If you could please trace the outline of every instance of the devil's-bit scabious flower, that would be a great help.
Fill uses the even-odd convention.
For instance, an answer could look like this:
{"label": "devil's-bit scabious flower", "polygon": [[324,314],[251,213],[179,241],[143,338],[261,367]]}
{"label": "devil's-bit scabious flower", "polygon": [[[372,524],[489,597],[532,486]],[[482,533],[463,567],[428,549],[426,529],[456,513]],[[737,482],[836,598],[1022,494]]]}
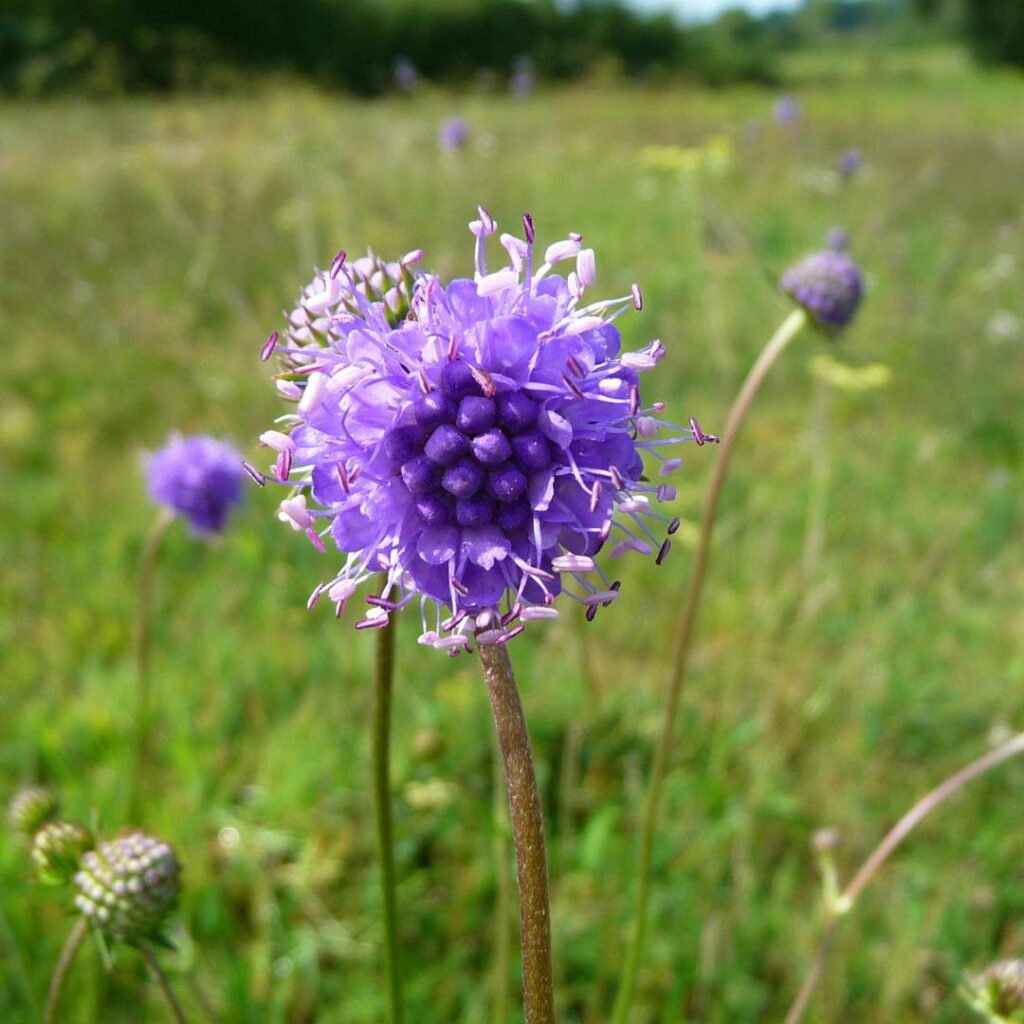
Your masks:
{"label": "devil's-bit scabious flower", "polygon": [[773,109],[774,120],[781,125],[794,125],[800,120],[802,112],[802,106],[798,98],[792,95],[786,95],[779,98],[776,102]]}
{"label": "devil's-bit scabious flower", "polygon": [[401,56],[396,59],[393,67],[394,81],[397,88],[404,92],[411,92],[419,84],[419,74],[415,66],[408,57]]}
{"label": "devil's-bit scabious flower", "polygon": [[176,905],[180,891],[180,865],[171,847],[163,841],[141,833],[132,833],[101,844],[84,855],[74,881],[78,891],[74,901],[76,908],[96,927],[115,938],[130,942],[157,936],[166,919]]}
{"label": "devil's-bit scabious flower", "polygon": [[70,880],[78,869],[83,856],[94,847],[94,837],[87,827],[76,822],[64,821],[50,821],[43,825],[34,836],[31,852],[31,857],[39,879],[48,884],[62,884]]}
{"label": "devil's-bit scabious flower", "polygon": [[839,159],[838,166],[839,174],[844,178],[850,179],[857,174],[863,167],[863,157],[859,150],[855,149],[848,149],[842,153]]}
{"label": "devil's-bit scabious flower", "polygon": [[1017,1024],[1024,1021],[1024,960],[1009,959],[995,962],[979,973],[967,979],[964,986],[964,993],[972,1006],[986,1017],[993,1024]]}
{"label": "devil's-bit scabious flower", "polygon": [[[670,543],[655,536],[650,523],[663,523],[671,534],[679,524],[656,513],[654,503],[674,497],[674,487],[644,479],[642,453],[649,453],[667,474],[680,464],[662,454],[664,447],[694,436],[661,420],[662,405],[641,403],[639,377],[658,363],[665,351],[657,340],[638,352],[621,353],[616,316],[640,303],[639,288],[620,298],[583,303],[584,291],[595,282],[595,257],[576,234],[536,255],[532,220],[524,216],[525,239],[502,234],[508,264],[489,271],[484,247],[498,227],[486,210],[469,226],[476,238],[476,275],[446,283],[418,268],[419,251],[399,263],[412,284],[409,314],[399,322],[388,304],[360,290],[358,275],[339,257],[330,273],[346,282],[346,302],[334,307],[317,346],[280,345],[298,411],[260,438],[278,454],[271,476],[296,488],[280,505],[279,517],[319,546],[328,534],[348,557],[338,574],[314,590],[310,605],[326,594],[341,611],[363,581],[383,572],[383,587],[356,628],[382,626],[394,610],[419,597],[425,644],[455,652],[471,642],[505,642],[531,620],[558,616],[553,600],[563,590],[586,607],[588,618],[618,597],[618,586],[595,561],[611,538],[611,558],[629,550],[665,556]],[[570,259],[576,267],[564,277],[551,271]]]}
{"label": "devil's-bit scabious flower", "polygon": [[53,819],[58,811],[59,803],[57,796],[53,791],[45,787],[37,786],[18,791],[12,799],[9,807],[8,818],[11,828],[24,836],[31,837],[47,822]]}
{"label": "devil's-bit scabious flower", "polygon": [[460,149],[466,143],[468,136],[468,126],[466,120],[459,116],[454,116],[445,120],[442,124],[439,131],[439,142],[443,147],[450,150]]}
{"label": "devil's-bit scabious flower", "polygon": [[185,516],[194,532],[201,534],[219,533],[224,529],[230,510],[242,500],[244,473],[241,455],[230,445],[206,436],[185,437],[174,433],[164,447],[146,456],[145,467],[149,492],[153,501]]}
{"label": "devil's-bit scabious flower", "polygon": [[850,242],[850,238],[847,231],[838,227],[834,227],[827,232],[826,241],[826,248],[833,251],[842,252],[848,250]]}
{"label": "devil's-bit scabious flower", "polygon": [[862,275],[856,263],[847,252],[829,249],[811,255],[799,261],[787,270],[781,280],[782,290],[804,309],[815,324],[826,332],[835,333],[846,327],[853,318],[862,299],[864,288]]}
{"label": "devil's-bit scabious flower", "polygon": [[509,90],[514,97],[527,98],[534,90],[536,83],[535,67],[532,59],[527,56],[520,56],[514,63],[512,76],[509,81]]}

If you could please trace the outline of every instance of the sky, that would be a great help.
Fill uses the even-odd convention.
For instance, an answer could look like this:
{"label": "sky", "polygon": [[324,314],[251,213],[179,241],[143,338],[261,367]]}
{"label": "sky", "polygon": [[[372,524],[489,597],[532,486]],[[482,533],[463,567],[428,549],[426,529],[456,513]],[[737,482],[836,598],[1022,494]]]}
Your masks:
{"label": "sky", "polygon": [[761,14],[772,10],[798,7],[800,0],[629,0],[630,4],[637,9],[649,11],[660,11],[669,10],[685,21],[701,20],[715,15],[728,8],[742,7],[756,14]]}

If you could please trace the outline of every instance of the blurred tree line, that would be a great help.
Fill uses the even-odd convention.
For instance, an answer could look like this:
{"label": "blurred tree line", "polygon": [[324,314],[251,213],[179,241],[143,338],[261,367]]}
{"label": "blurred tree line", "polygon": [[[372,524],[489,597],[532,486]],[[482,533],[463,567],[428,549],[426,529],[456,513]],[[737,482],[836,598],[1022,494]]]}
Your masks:
{"label": "blurred tree line", "polygon": [[31,96],[69,90],[97,93],[229,88],[265,74],[291,74],[366,95],[394,88],[396,63],[411,64],[422,78],[439,82],[500,81],[526,62],[538,77],[558,80],[598,74],[654,79],[675,74],[715,85],[734,81],[775,82],[779,52],[841,34],[882,32],[911,15],[944,31],[966,33],[983,58],[1024,63],[1024,0],[808,0],[801,9],[755,18],[740,9],[727,11],[710,24],[681,26],[668,15],[645,16],[627,7],[623,0],[360,0],[4,0],[0,9],[0,90]]}
{"label": "blurred tree line", "polygon": [[682,73],[707,81],[773,81],[776,43],[772,30],[741,13],[714,27],[683,28],[667,15],[642,17],[619,0],[587,0],[569,5],[551,0],[4,0],[0,21],[0,89],[37,94],[72,88],[95,91],[156,90],[217,87],[253,74],[285,72],[366,95],[393,88],[396,61],[409,61],[423,79],[463,82],[481,75],[506,76],[527,57],[539,78],[564,79],[598,72],[650,77]]}
{"label": "blurred tree line", "polygon": [[912,7],[921,16],[951,35],[961,35],[965,37],[978,57],[985,62],[1011,64],[1024,67],[1024,0],[912,0]]}

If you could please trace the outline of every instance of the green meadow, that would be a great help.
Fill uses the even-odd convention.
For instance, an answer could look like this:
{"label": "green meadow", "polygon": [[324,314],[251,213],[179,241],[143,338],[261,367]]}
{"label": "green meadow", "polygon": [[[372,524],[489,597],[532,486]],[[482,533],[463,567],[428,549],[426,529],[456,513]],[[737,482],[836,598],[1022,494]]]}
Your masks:
{"label": "green meadow", "polygon": [[[787,70],[804,117],[788,129],[772,121],[773,91],[604,84],[540,91],[525,101],[476,91],[357,101],[280,83],[249,96],[0,104],[0,800],[39,780],[59,790],[65,813],[112,834],[132,824],[172,841],[184,865],[185,895],[162,960],[192,1019],[237,1024],[371,1024],[385,1008],[369,765],[371,638],[305,598],[337,565],[275,519],[276,494],[253,487],[221,541],[204,545],[175,523],[159,561],[152,662],[156,730],[138,820],[127,820],[132,764],[132,631],[137,563],[153,514],[139,461],[176,429],[232,438],[261,469],[271,460],[255,439],[283,409],[257,352],[308,279],[340,249],[398,255],[422,246],[427,266],[446,276],[471,273],[474,206],[483,202],[508,231],[528,209],[545,244],[577,229],[597,252],[598,294],[622,294],[641,281],[645,308],[618,321],[629,348],[661,337],[670,354],[644,385],[676,421],[718,430],[743,375],[788,308],[775,283],[781,271],[841,225],[867,275],[868,295],[853,329],[835,342],[805,332],[771,375],[742,436],[725,493],[657,843],[650,937],[633,1020],[638,1024],[750,1024],[782,1020],[820,935],[821,882],[809,840],[821,826],[839,829],[838,872],[847,879],[890,826],[921,794],[1024,724],[1024,175],[1024,77],[975,70],[954,52],[855,52],[804,55]],[[511,647],[532,732],[547,818],[560,1020],[593,1024],[607,1021],[628,933],[645,777],[659,722],[673,619],[679,613],[714,448],[689,446],[677,477],[678,542],[663,567],[635,556],[616,563],[624,597],[588,625],[577,608],[532,626]],[[516,941],[517,920],[496,921],[496,836],[507,826],[495,772],[488,701],[476,661],[418,647],[419,615],[400,615],[393,768],[400,917],[410,1023],[491,1022],[497,931]],[[970,1021],[955,991],[965,970],[1024,952],[1024,763],[1011,762],[966,789],[924,823],[873,883],[842,928],[808,1022]],[[48,979],[70,923],[67,895],[33,884],[24,846],[7,831],[0,840],[0,1021],[39,1021]],[[165,1021],[168,1012],[131,949],[118,949],[110,972],[91,943],[73,968],[60,1019],[70,1023]],[[441,150],[439,123],[458,112],[471,126],[464,150]],[[851,146],[863,152],[864,172],[843,181],[836,161]]]}

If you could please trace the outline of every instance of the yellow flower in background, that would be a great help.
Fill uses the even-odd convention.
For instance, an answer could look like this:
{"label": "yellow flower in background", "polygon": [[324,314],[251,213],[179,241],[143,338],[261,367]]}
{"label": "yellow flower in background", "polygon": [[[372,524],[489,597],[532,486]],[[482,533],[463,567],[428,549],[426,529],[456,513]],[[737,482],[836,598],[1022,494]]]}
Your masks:
{"label": "yellow flower in background", "polygon": [[675,145],[653,145],[642,148],[640,155],[641,164],[648,169],[663,171],[694,172],[702,170],[718,175],[725,174],[734,164],[735,150],[731,139],[721,133],[707,137],[697,146],[686,147]]}
{"label": "yellow flower in background", "polygon": [[887,387],[892,381],[892,371],[886,364],[874,363],[858,367],[847,365],[826,352],[814,356],[809,360],[808,367],[810,374],[824,381],[837,390],[853,393],[861,393]]}

